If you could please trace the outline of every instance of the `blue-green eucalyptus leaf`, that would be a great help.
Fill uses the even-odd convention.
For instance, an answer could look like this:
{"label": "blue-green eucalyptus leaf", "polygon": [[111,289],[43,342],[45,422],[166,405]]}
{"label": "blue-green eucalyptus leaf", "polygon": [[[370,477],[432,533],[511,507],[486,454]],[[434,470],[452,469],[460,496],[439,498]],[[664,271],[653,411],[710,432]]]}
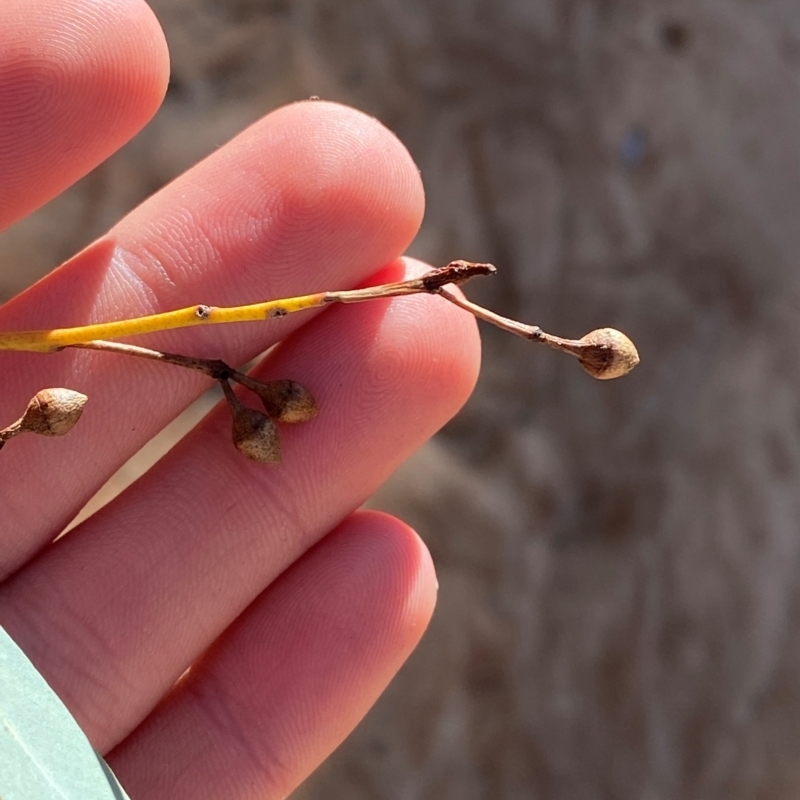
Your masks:
{"label": "blue-green eucalyptus leaf", "polygon": [[85,735],[61,701],[4,629],[0,626],[0,800],[128,800],[128,797],[101,756],[95,752]]}

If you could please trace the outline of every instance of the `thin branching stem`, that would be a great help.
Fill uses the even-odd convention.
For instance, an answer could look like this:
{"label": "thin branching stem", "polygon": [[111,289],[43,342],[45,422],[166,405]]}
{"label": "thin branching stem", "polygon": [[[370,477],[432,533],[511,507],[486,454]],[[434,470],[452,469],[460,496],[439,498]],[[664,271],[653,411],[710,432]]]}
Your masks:
{"label": "thin branching stem", "polygon": [[[0,350],[32,352],[52,352],[74,347],[138,357],[195,370],[220,383],[233,416],[232,438],[236,448],[250,459],[263,463],[280,461],[280,440],[275,423],[293,424],[314,419],[318,410],[313,394],[292,379],[262,382],[238,371],[219,359],[207,359],[181,355],[109,340],[118,338],[200,325],[266,320],[335,303],[354,303],[424,293],[437,295],[478,318],[529,340],[543,343],[577,357],[585,370],[598,379],[616,378],[629,372],[640,361],[635,346],[624,334],[611,328],[596,329],[579,340],[566,339],[548,334],[535,325],[527,325],[492,312],[446,289],[447,285],[460,284],[475,276],[495,274],[495,268],[491,264],[454,261],[417,278],[353,290],[331,291],[232,307],[197,305],[159,314],[76,327],[26,331],[0,331]],[[0,431],[0,448],[10,439],[25,431],[54,437],[66,433],[79,418],[87,398],[78,392],[67,389],[46,389],[36,394],[21,418]],[[235,381],[259,396],[266,413],[245,406],[236,398],[229,381]]]}

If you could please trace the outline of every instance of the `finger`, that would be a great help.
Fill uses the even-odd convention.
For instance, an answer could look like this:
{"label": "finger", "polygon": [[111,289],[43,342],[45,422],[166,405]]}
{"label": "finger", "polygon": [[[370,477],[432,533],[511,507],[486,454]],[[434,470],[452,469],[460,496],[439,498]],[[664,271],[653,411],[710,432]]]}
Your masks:
{"label": "finger", "polygon": [[221,408],[121,497],[58,542],[0,588],[0,621],[69,707],[97,749],[106,749],[133,729],[181,674],[271,581],[356,508],[410,455],[455,413],[468,396],[477,377],[479,346],[474,318],[437,297],[424,296],[329,309],[283,344],[260,372],[263,376],[295,378],[310,388],[319,401],[320,413],[312,422],[282,427],[283,463],[270,468],[246,460],[231,446],[228,409]]}
{"label": "finger", "polygon": [[111,4],[102,0],[4,0],[0,5],[0,210],[0,230],[46,202],[88,172],[126,142],[152,117],[162,100],[168,80],[169,62],[165,38],[152,12],[142,0],[120,0]]}
{"label": "finger", "polygon": [[[136,210],[99,243],[0,311],[0,330],[76,324],[155,312],[197,302],[230,305],[352,285],[397,257],[413,238],[421,219],[423,199],[418,173],[405,148],[374,119],[338,105],[316,102],[294,105],[274,112]],[[0,518],[0,570],[11,571],[60,531],[109,475],[210,384],[185,370],[99,353],[68,351],[56,354],[4,354],[0,361],[5,383],[0,402],[1,418],[13,420],[38,388],[63,385],[83,392],[91,398],[78,428],[62,440],[26,436],[5,446],[0,459],[0,496],[5,512]],[[301,325],[309,316],[298,314],[270,322],[177,331],[155,337],[159,347],[241,364]]]}
{"label": "finger", "polygon": [[418,642],[429,621],[435,601],[436,583],[430,556],[421,540],[401,522],[375,512],[354,515],[263,593],[140,728],[109,756],[110,764],[130,795],[145,800],[164,798],[224,797],[233,799],[284,797],[336,748],[368,710]]}

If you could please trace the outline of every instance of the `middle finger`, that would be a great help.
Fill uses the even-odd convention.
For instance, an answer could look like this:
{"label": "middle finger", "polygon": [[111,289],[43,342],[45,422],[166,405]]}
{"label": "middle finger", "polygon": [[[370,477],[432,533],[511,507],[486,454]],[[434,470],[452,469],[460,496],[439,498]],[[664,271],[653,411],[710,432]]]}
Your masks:
{"label": "middle finger", "polygon": [[281,430],[286,439],[282,464],[269,468],[245,460],[230,445],[228,410],[220,409],[133,487],[9,581],[0,593],[0,620],[69,707],[97,749],[105,750],[126,735],[198,656],[274,578],[360,504],[407,457],[455,413],[471,391],[477,374],[478,339],[474,319],[438,298],[425,296],[330,309],[289,339],[258,369],[263,377],[292,376],[311,388],[320,403],[320,415],[312,421]]}

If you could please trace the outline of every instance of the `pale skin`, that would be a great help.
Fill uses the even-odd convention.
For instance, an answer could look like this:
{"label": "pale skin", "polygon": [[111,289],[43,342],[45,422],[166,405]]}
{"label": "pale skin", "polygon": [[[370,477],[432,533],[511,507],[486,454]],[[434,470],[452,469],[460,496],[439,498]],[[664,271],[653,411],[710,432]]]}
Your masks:
{"label": "pale skin", "polygon": [[[66,385],[90,396],[78,430],[59,440],[20,436],[0,453],[0,622],[45,675],[135,800],[195,798],[273,798],[288,794],[337,746],[374,702],[417,643],[432,613],[437,586],[430,558],[419,537],[399,520],[354,509],[462,406],[478,377],[479,345],[474,318],[440,298],[423,295],[306,312],[266,322],[171,331],[144,338],[143,345],[240,364],[280,339],[282,345],[255,373],[262,379],[292,377],[313,391],[321,410],[316,420],[283,430],[284,461],[268,468],[244,459],[230,446],[228,410],[221,409],[115,502],[55,544],[51,541],[107,477],[211,382],[190,371],[100,352],[0,353],[0,421],[12,421],[37,389]],[[0,330],[33,330],[154,314],[200,302],[225,306],[398,279],[429,267],[399,259],[422,221],[423,193],[418,172],[403,146],[378,122],[345,107],[309,101],[271,113],[127,216],[103,238],[25,294],[0,309]],[[134,135],[156,111],[167,85],[168,55],[158,23],[142,0],[2,0],[0,18],[0,227],[7,227],[61,192]],[[193,664],[195,670],[176,688],[175,681]]]}

